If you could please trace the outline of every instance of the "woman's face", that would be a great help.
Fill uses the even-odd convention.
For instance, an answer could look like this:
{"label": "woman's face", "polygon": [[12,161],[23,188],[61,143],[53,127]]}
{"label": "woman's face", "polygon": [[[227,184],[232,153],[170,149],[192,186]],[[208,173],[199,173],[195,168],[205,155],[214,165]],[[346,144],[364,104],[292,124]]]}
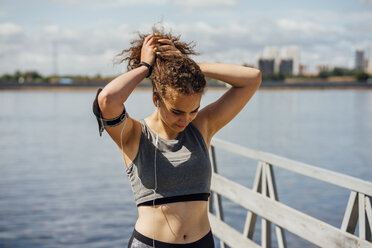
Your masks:
{"label": "woman's face", "polygon": [[183,131],[189,123],[193,121],[197,115],[200,105],[202,93],[196,93],[189,95],[183,94],[176,91],[177,90],[168,89],[168,98],[162,98],[159,102],[159,107],[160,115],[162,120],[168,127],[174,131],[179,132]]}

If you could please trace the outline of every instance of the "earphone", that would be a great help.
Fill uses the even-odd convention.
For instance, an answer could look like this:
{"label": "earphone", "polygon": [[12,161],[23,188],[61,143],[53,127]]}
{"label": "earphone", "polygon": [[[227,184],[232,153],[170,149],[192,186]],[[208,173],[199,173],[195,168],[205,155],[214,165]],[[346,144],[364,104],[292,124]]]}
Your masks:
{"label": "earphone", "polygon": [[[156,161],[157,155],[156,157],[158,144],[159,136],[157,132],[156,134],[155,148],[154,161],[154,186],[153,193],[154,191],[153,206],[153,247],[155,248],[155,218],[156,212],[155,205],[155,201],[157,186],[157,165]],[[159,115],[159,99],[157,99],[156,104],[157,110],[157,115]]]}
{"label": "earphone", "polygon": [[[155,205],[155,201],[157,186],[157,151],[159,136],[157,132],[156,135],[154,156],[154,189],[152,189],[153,193],[154,193],[153,206],[153,238],[152,236],[153,243],[153,247],[155,248],[155,220],[156,212]],[[121,150],[123,157],[124,163],[126,166],[126,163],[124,157],[123,142],[122,138],[123,136],[123,132],[127,123],[127,116],[125,116],[125,118],[123,126],[121,130],[120,139]],[[157,98],[156,105],[158,111],[159,109],[159,101]],[[159,115],[159,113],[157,110],[157,115]]]}

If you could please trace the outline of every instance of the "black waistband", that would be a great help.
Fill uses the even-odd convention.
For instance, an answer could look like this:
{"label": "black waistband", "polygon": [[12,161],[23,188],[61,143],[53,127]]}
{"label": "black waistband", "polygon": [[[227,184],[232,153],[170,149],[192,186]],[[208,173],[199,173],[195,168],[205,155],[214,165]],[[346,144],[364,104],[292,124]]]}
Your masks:
{"label": "black waistband", "polygon": [[210,193],[200,193],[196,194],[184,195],[168,197],[156,199],[154,204],[153,200],[147,201],[139,204],[136,206],[146,206],[159,205],[176,202],[196,201],[208,201],[208,200]]}
{"label": "black waistband", "polygon": [[[160,248],[214,248],[214,241],[212,231],[209,231],[205,236],[198,240],[194,242],[185,244],[180,244],[168,243],[155,240],[154,239],[155,247]],[[134,229],[132,236],[133,237],[143,243],[147,245],[152,247],[153,245],[153,241],[152,239],[145,236],[138,232]]]}

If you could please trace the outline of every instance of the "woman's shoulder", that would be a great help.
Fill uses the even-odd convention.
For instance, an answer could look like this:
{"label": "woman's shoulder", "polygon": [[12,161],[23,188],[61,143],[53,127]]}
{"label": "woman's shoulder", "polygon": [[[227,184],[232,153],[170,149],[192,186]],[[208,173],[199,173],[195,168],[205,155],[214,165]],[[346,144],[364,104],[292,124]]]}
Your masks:
{"label": "woman's shoulder", "polygon": [[208,134],[207,125],[205,125],[205,122],[200,119],[196,118],[190,123],[199,131],[199,132],[203,138],[206,145],[207,145],[208,148],[210,143],[211,138]]}
{"label": "woman's shoulder", "polygon": [[125,163],[126,165],[130,165],[135,158],[138,152],[139,147],[141,138],[142,129],[140,121],[136,120],[137,119],[132,119],[132,129],[129,136],[125,137],[129,139],[129,140],[123,148],[124,149],[123,151],[126,156],[124,159],[125,159]]}

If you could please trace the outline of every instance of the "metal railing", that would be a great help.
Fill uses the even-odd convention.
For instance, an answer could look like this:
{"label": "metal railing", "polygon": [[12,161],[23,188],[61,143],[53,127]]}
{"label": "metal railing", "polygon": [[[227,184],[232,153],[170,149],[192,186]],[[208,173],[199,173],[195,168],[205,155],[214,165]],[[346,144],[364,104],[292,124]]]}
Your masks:
{"label": "metal railing", "polygon": [[[279,248],[287,247],[284,229],[320,247],[334,248],[372,247],[371,237],[372,223],[372,210],[371,205],[372,183],[356,178],[271,154],[246,148],[229,142],[214,138],[211,143],[210,154],[213,170],[211,189],[212,193],[209,203],[209,218],[214,235],[220,239],[220,247],[224,248],[226,244],[231,247],[262,247],[267,248],[271,247],[271,224],[275,224],[275,231]],[[351,191],[341,227],[337,228],[292,208],[278,201],[273,166],[275,166],[309,177],[345,188]],[[215,147],[259,161],[252,190],[219,175],[217,171],[215,152]],[[224,222],[224,214],[221,202],[221,196],[225,197],[248,210],[243,233],[241,233]],[[257,217],[261,215],[261,245],[256,243],[252,240]],[[359,221],[359,236],[354,235],[355,229]],[[213,215],[213,206],[216,210]]]}

